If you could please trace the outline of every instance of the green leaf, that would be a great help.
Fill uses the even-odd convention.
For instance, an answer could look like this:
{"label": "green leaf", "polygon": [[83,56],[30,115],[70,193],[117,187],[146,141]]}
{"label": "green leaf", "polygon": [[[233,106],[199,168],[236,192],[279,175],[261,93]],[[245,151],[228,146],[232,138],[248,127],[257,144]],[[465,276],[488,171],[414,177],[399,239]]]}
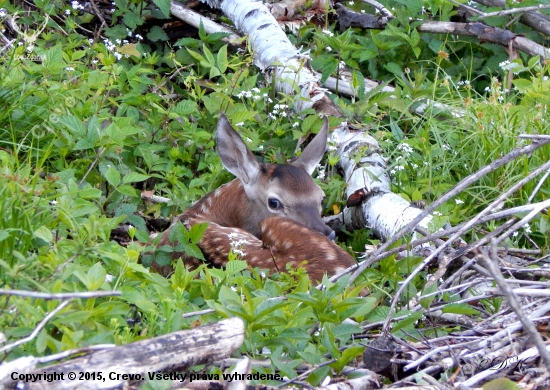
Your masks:
{"label": "green leaf", "polygon": [[171,254],[164,251],[162,251],[156,250],[154,256],[154,261],[160,266],[165,266],[171,264],[172,260],[172,258]]}
{"label": "green leaf", "polygon": [[332,57],[328,57],[323,63],[322,70],[322,74],[321,83],[324,83],[336,70],[338,66],[338,61],[337,59]]}
{"label": "green leaf", "polygon": [[[428,309],[432,302],[437,296],[438,295],[434,294],[426,298],[421,298],[419,302],[422,307],[426,309]],[[437,283],[433,283],[432,285],[423,291],[422,295],[428,295],[437,291]]]}
{"label": "green leaf", "polygon": [[421,319],[423,315],[423,311],[418,311],[411,314],[406,318],[403,320],[397,322],[392,328],[392,332],[396,332],[415,323],[417,321]]}
{"label": "green leaf", "polygon": [[208,222],[202,222],[204,223],[200,223],[193,225],[189,231],[189,241],[193,244],[198,244],[198,243],[202,238],[209,224]]}
{"label": "green leaf", "polygon": [[180,242],[177,248],[179,251],[180,247],[187,254],[195,258],[197,258],[201,260],[206,261],[203,254],[201,250],[196,244],[190,243],[184,243]]}
{"label": "green leaf", "polygon": [[118,191],[124,195],[131,197],[139,197],[139,193],[136,189],[131,186],[127,184],[126,184],[118,187],[117,186],[117,191]]}
{"label": "green leaf", "polygon": [[161,11],[164,15],[164,16],[168,18],[170,15],[170,0],[153,0],[153,3],[158,6]]}
{"label": "green leaf", "polygon": [[345,366],[352,360],[356,358],[362,354],[365,349],[365,346],[352,346],[352,347],[345,349],[342,353],[341,357],[336,362],[329,365],[334,368],[339,374]]}
{"label": "green leaf", "polygon": [[498,378],[484,384],[482,387],[483,390],[520,390],[520,388],[516,383],[511,380],[507,378]]}
{"label": "green leaf", "polygon": [[442,310],[443,313],[468,314],[467,315],[475,314],[479,314],[479,311],[475,309],[471,306],[466,304],[456,304],[452,303],[444,306]]}
{"label": "green leaf", "polygon": [[109,167],[105,173],[104,175],[106,180],[113,186],[115,187],[119,186],[119,185],[121,181],[121,176],[119,172],[113,167]]}
{"label": "green leaf", "polygon": [[248,264],[244,261],[240,260],[231,260],[233,261],[229,261],[226,265],[226,271],[229,276],[234,275],[241,271],[246,269],[248,268]]}
{"label": "green leaf", "polygon": [[177,103],[177,105],[173,107],[173,111],[179,115],[182,116],[186,116],[190,114],[193,114],[198,113],[198,107],[196,102],[189,100],[183,100]]}
{"label": "green leaf", "polygon": [[207,45],[203,45],[203,49],[208,65],[212,67],[216,65],[216,63],[214,57],[210,51],[206,46]]}
{"label": "green leaf", "polygon": [[122,182],[125,184],[129,183],[138,182],[144,181],[151,177],[149,176],[151,175],[147,175],[135,172],[132,172],[126,175],[125,175]]}
{"label": "green leaf", "polygon": [[46,242],[47,243],[49,243],[53,241],[53,236],[50,229],[49,229],[45,226],[41,226],[41,227],[37,229],[34,233],[34,237],[36,237]]}
{"label": "green leaf", "polygon": [[154,42],[161,41],[167,41],[170,39],[169,38],[162,28],[158,26],[153,26],[147,36],[148,39]]}
{"label": "green leaf", "polygon": [[228,66],[227,51],[227,45],[223,45],[218,52],[217,57],[217,62],[218,68],[219,70],[222,74],[226,72]]}

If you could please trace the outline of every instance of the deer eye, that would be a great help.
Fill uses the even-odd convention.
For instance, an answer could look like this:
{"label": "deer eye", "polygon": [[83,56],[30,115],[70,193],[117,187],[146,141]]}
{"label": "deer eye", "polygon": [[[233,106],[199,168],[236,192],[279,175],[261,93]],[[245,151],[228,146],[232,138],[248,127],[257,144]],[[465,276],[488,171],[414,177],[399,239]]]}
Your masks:
{"label": "deer eye", "polygon": [[268,207],[273,210],[279,210],[283,208],[283,206],[281,202],[278,199],[274,198],[268,198]]}

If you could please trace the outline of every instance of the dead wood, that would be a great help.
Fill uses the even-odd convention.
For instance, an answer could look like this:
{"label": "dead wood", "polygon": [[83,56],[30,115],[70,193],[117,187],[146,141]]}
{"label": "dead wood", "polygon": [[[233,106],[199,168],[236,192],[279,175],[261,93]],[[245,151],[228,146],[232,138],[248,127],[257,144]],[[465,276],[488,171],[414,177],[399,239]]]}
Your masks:
{"label": "dead wood", "polygon": [[[118,347],[99,351],[61,363],[35,370],[25,370],[20,361],[18,367],[12,367],[11,371],[33,374],[63,374],[63,380],[48,382],[44,380],[34,382],[12,381],[10,376],[6,377],[1,385],[5,388],[52,390],[57,389],[74,389],[81,388],[85,384],[85,389],[119,389],[138,385],[148,378],[149,374],[184,371],[195,365],[205,364],[228,357],[244,342],[244,323],[240,318],[235,317],[213,324],[189,330],[184,330]],[[104,380],[70,380],[69,373],[87,373],[91,375],[102,373]],[[132,379],[124,379],[118,375],[124,375],[133,374]]]}
{"label": "dead wood", "polygon": [[[507,30],[496,27],[489,26],[481,22],[463,23],[451,22],[423,21],[417,28],[419,32],[430,33],[460,35],[473,37],[477,38],[481,42],[495,43],[510,48],[524,52],[532,56],[539,56],[542,58],[550,58],[550,50],[541,45]],[[350,27],[357,27],[381,29],[385,27],[385,23],[382,23],[382,19],[373,15],[357,13],[340,4],[337,10],[339,21],[340,29],[344,30]],[[368,27],[371,25],[382,26],[380,27]]]}

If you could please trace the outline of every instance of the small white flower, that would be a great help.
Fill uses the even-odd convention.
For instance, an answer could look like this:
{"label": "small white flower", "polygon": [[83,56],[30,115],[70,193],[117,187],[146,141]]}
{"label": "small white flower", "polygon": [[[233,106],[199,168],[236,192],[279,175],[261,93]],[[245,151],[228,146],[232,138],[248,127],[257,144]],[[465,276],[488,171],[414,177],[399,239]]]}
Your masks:
{"label": "small white flower", "polygon": [[353,0],[349,2],[349,5],[354,5],[354,1]]}
{"label": "small white flower", "polygon": [[49,205],[53,207],[54,207],[56,206],[58,202],[55,200],[53,200],[49,202]]}
{"label": "small white flower", "polygon": [[135,37],[135,38],[139,40],[143,40],[143,38],[140,34],[136,34]]}
{"label": "small white flower", "polygon": [[330,52],[332,51],[332,48],[329,46],[327,46],[326,49],[329,53]]}
{"label": "small white flower", "polygon": [[295,128],[299,126],[299,122],[294,122],[292,125],[293,128]]}
{"label": "small white flower", "polygon": [[69,9],[67,9],[64,11],[66,15],[70,15],[71,14],[71,10]]}
{"label": "small white flower", "polygon": [[244,122],[238,122],[240,123],[236,123],[235,126],[244,126]]}
{"label": "small white flower", "polygon": [[252,92],[259,93],[261,92],[259,88],[255,87],[251,89]]}
{"label": "small white flower", "polygon": [[458,204],[462,204],[466,203],[462,200],[457,198],[456,200],[455,198],[455,203]]}
{"label": "small white flower", "polygon": [[66,67],[65,70],[69,72],[71,72],[75,70],[73,67]]}
{"label": "small white flower", "polygon": [[114,280],[114,276],[110,274],[106,274],[105,279],[106,283],[107,281],[108,283],[113,281]]}
{"label": "small white flower", "polygon": [[7,16],[7,12],[6,9],[2,8],[0,10],[0,17],[2,18]]}
{"label": "small white flower", "polygon": [[322,30],[322,33],[331,37],[335,36],[334,35],[330,30],[326,29]]}

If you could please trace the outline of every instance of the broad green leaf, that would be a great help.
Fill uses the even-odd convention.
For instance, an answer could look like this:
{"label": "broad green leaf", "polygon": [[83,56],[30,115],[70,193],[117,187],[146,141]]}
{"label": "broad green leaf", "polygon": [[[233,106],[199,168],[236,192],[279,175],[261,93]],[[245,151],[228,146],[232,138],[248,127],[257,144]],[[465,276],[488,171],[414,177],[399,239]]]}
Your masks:
{"label": "broad green leaf", "polygon": [[227,45],[223,45],[218,52],[217,57],[217,65],[219,70],[222,74],[226,72],[228,64],[227,55]]}
{"label": "broad green leaf", "polygon": [[41,226],[34,232],[34,236],[48,243],[52,242],[53,238],[53,236],[50,229],[45,226]]}
{"label": "broad green leaf", "polygon": [[416,311],[418,312],[411,313],[408,317],[403,320],[397,322],[392,328],[392,332],[396,332],[415,323],[417,321],[421,319],[423,315],[423,311]]}
{"label": "broad green leaf", "polygon": [[202,238],[209,224],[208,222],[202,222],[204,223],[200,223],[193,225],[189,231],[189,239],[192,244],[198,244],[198,243]]}
{"label": "broad green leaf", "polygon": [[149,176],[151,175],[147,175],[136,172],[132,172],[126,175],[125,175],[122,182],[125,184],[129,183],[138,182],[144,181],[151,177]]}
{"label": "broad green leaf", "polygon": [[116,187],[120,184],[121,178],[120,173],[113,167],[109,167],[105,173],[105,178],[108,182],[110,184],[115,187]]}

